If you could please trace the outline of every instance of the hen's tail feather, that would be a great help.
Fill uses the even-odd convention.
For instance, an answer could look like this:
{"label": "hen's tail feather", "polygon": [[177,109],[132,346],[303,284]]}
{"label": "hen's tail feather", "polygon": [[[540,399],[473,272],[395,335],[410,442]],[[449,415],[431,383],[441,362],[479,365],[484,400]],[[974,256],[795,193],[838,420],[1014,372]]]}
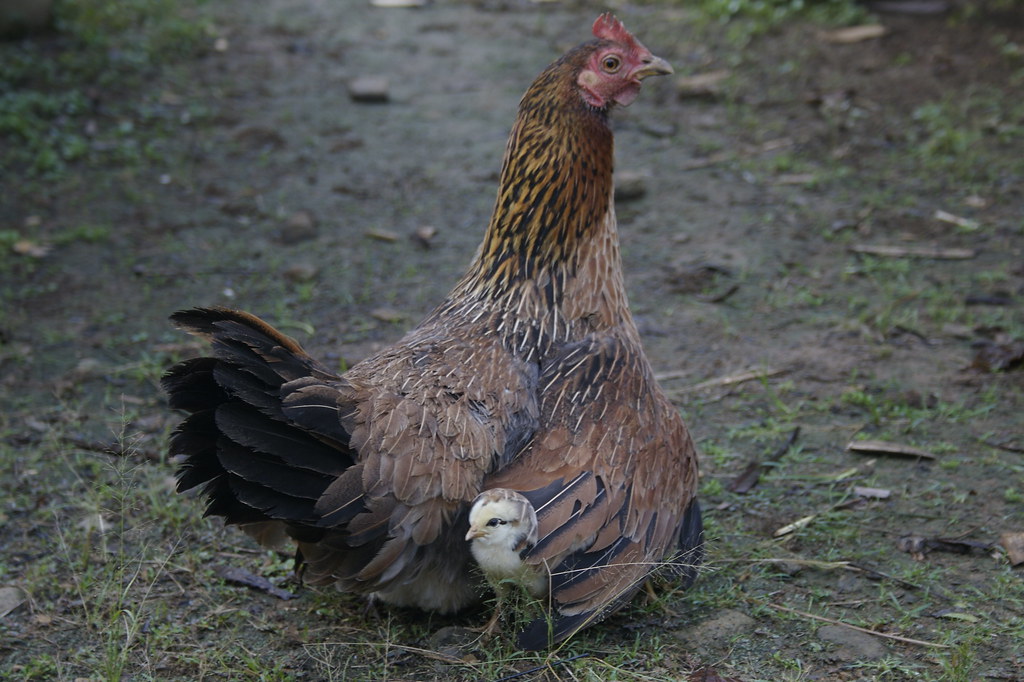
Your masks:
{"label": "hen's tail feather", "polygon": [[[181,492],[201,485],[208,500],[207,514],[223,516],[229,524],[248,524],[276,520],[286,521],[298,535],[306,535],[297,526],[317,526],[320,519],[316,505],[327,489],[355,462],[347,443],[347,435],[335,419],[329,433],[322,436],[287,418],[281,404],[289,392],[287,383],[297,379],[337,379],[319,367],[296,342],[250,314],[224,309],[197,309],[175,313],[171,319],[180,327],[211,342],[214,356],[183,361],[171,369],[161,381],[172,407],[191,412],[172,436],[169,453],[187,457],[178,474],[178,488]],[[356,514],[360,509],[346,509],[344,516]]]}
{"label": "hen's tail feather", "polygon": [[517,643],[520,648],[526,651],[537,651],[545,649],[562,640],[581,629],[593,619],[595,615],[593,611],[569,616],[559,616],[552,620],[541,618],[533,620],[517,637]]}
{"label": "hen's tail feather", "polygon": [[216,411],[216,423],[222,433],[236,443],[259,453],[271,456],[263,459],[275,459],[289,467],[319,474],[324,483],[318,494],[338,476],[342,474],[354,463],[351,455],[330,446],[291,425],[270,419],[248,406],[238,402],[231,402],[221,405]]}
{"label": "hen's tail feather", "polygon": [[161,381],[162,386],[169,397],[169,406],[173,409],[178,409],[192,413],[196,413],[205,410],[211,410],[229,398],[213,378],[213,371],[218,362],[216,358],[208,357],[188,359],[179,363],[166,372]]}
{"label": "hen's tail feather", "polygon": [[684,589],[690,587],[696,578],[704,558],[704,535],[701,509],[698,501],[695,497],[685,512],[679,527],[679,535],[678,550],[670,561],[669,567],[676,572]]}

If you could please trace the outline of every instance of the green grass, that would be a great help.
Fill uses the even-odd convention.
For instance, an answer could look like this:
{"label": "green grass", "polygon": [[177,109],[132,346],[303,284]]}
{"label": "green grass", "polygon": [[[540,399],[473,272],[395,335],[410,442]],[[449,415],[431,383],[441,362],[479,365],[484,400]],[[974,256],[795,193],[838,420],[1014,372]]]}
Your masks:
{"label": "green grass", "polygon": [[62,179],[73,167],[147,162],[161,156],[160,135],[167,135],[183,114],[157,100],[135,102],[122,96],[143,85],[152,75],[178,59],[196,54],[210,38],[210,24],[201,11],[204,1],[134,0],[107,3],[101,0],[65,0],[56,4],[58,34],[0,43],[0,135],[8,140],[0,154],[0,173],[16,173],[24,179]]}
{"label": "green grass", "polygon": [[1002,158],[998,151],[1008,146],[1019,145],[1024,138],[1024,105],[1001,90],[980,89],[965,96],[950,97],[920,105],[912,113],[913,126],[907,132],[907,142],[915,161],[924,169],[941,172],[948,177],[968,187],[984,186],[1024,172],[1024,164],[1020,159]]}
{"label": "green grass", "polygon": [[706,16],[722,22],[733,22],[741,27],[732,33],[735,38],[763,33],[785,22],[800,19],[829,24],[851,24],[864,19],[866,15],[864,8],[849,0],[701,0],[699,6],[702,13]]}

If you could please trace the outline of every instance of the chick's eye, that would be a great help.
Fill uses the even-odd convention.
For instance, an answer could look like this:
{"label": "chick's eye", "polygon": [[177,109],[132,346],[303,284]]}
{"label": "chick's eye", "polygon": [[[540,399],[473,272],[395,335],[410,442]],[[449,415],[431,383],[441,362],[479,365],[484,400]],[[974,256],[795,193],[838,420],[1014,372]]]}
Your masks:
{"label": "chick's eye", "polygon": [[486,525],[490,527],[494,527],[499,525],[503,525],[507,522],[498,518],[493,518],[487,521]]}
{"label": "chick's eye", "polygon": [[602,60],[602,67],[605,72],[610,73],[615,73],[621,68],[621,59],[615,55],[607,55]]}

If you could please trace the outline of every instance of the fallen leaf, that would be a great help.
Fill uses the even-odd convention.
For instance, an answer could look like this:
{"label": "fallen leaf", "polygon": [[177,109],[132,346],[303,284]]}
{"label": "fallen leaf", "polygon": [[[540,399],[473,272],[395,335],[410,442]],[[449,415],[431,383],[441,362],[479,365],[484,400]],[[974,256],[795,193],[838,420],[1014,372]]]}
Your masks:
{"label": "fallen leaf", "polygon": [[42,244],[29,240],[18,240],[10,247],[16,255],[27,256],[31,258],[40,259],[46,256],[51,250],[50,246]]}
{"label": "fallen leaf", "polygon": [[26,592],[18,587],[2,587],[0,590],[0,619],[11,613],[25,602],[27,598]]}
{"label": "fallen leaf", "polygon": [[934,214],[935,219],[954,225],[966,231],[977,231],[980,227],[980,222],[970,219],[964,218],[942,210],[936,210]]}
{"label": "fallen leaf", "polygon": [[1013,435],[1006,437],[1002,437],[998,440],[989,439],[980,441],[986,445],[1009,452],[1024,453],[1024,441]]}
{"label": "fallen leaf", "polygon": [[962,260],[974,258],[977,254],[975,249],[956,248],[922,247],[907,247],[887,245],[853,245],[848,248],[852,252],[882,257],[905,258],[919,258],[941,260]]}
{"label": "fallen leaf", "polygon": [[828,42],[836,44],[852,44],[882,37],[887,34],[887,29],[883,26],[879,24],[869,24],[865,25],[853,26],[822,33],[822,37]]}
{"label": "fallen leaf", "polygon": [[998,291],[988,294],[968,294],[964,299],[965,305],[980,305],[1003,306],[1013,305],[1014,299],[1011,293],[1003,291]]}
{"label": "fallen leaf", "polygon": [[999,544],[1006,550],[1009,561],[1012,566],[1016,566],[1024,563],[1024,532],[1006,532],[1000,535]]}
{"label": "fallen leaf", "polygon": [[235,131],[233,135],[234,141],[253,150],[262,150],[266,149],[275,150],[283,148],[286,144],[285,138],[275,130],[264,126],[254,125],[243,127]]}
{"label": "fallen leaf", "polygon": [[932,614],[936,617],[958,620],[974,623],[978,622],[981,620],[976,616],[951,609],[944,609]]}
{"label": "fallen leaf", "polygon": [[950,9],[950,3],[945,0],[875,0],[867,4],[871,11],[910,15],[927,15],[944,13]]}
{"label": "fallen leaf", "polygon": [[401,238],[398,234],[387,230],[379,229],[372,229],[365,232],[365,235],[370,238],[375,240],[388,242],[391,243],[396,242]]}
{"label": "fallen leaf", "polygon": [[679,97],[715,97],[721,94],[721,83],[732,74],[729,70],[717,70],[706,73],[680,77],[676,81],[676,89]]}
{"label": "fallen leaf", "polygon": [[696,670],[688,678],[688,682],[742,682],[741,678],[729,677],[721,677],[714,668],[708,667]]}
{"label": "fallen leaf", "polygon": [[883,489],[866,487],[854,486],[853,490],[854,494],[861,497],[879,499],[888,499],[891,495],[891,491],[887,489]]}
{"label": "fallen leaf", "polygon": [[857,452],[863,454],[878,454],[920,458],[927,459],[936,459],[935,455],[915,447],[906,445],[876,440],[864,440],[860,441],[851,441],[846,447],[847,451]]}
{"label": "fallen leaf", "polygon": [[799,519],[796,521],[780,528],[773,533],[774,538],[789,534],[806,526],[818,515],[813,514]]}
{"label": "fallen leaf", "polygon": [[811,184],[817,179],[817,175],[812,173],[791,173],[787,174],[781,174],[774,180],[774,184],[779,185],[800,185]]}
{"label": "fallen leaf", "polygon": [[711,263],[700,262],[696,263],[679,263],[672,266],[672,270],[667,278],[673,291],[683,294],[698,294],[712,289],[719,280],[732,278],[733,274],[727,267]]}
{"label": "fallen leaf", "polygon": [[283,600],[293,599],[297,596],[288,591],[277,587],[264,577],[256,575],[242,568],[226,566],[214,566],[214,572],[227,582],[259,590]]}
{"label": "fallen leaf", "polygon": [[1007,371],[1021,367],[1024,363],[1024,341],[1013,341],[1004,343],[986,342],[979,348],[970,366],[978,370],[990,372]]}
{"label": "fallen leaf", "polygon": [[800,428],[796,427],[785,440],[770,456],[763,461],[756,459],[752,460],[743,471],[737,477],[733,479],[727,487],[728,491],[742,494],[748,492],[758,483],[760,474],[762,468],[771,466],[779,460],[793,446],[800,434]]}
{"label": "fallen leaf", "polygon": [[752,460],[742,472],[729,483],[726,489],[730,492],[742,494],[750,491],[758,483],[762,464],[759,460]]}
{"label": "fallen leaf", "polygon": [[839,482],[853,477],[861,473],[860,469],[856,467],[845,469],[834,474],[825,475],[822,481],[829,482]]}
{"label": "fallen leaf", "polygon": [[975,550],[986,552],[992,548],[993,544],[984,542],[961,539],[927,538],[922,536],[910,535],[901,537],[897,541],[897,548],[910,554],[917,561],[923,560],[925,554],[931,551],[936,551],[957,554],[968,554]]}
{"label": "fallen leaf", "polygon": [[111,529],[111,524],[101,513],[91,513],[84,516],[78,523],[78,527],[87,532],[97,531],[102,534],[109,532]]}
{"label": "fallen leaf", "polygon": [[396,323],[406,319],[406,314],[397,310],[389,308],[379,308],[371,311],[370,315],[374,318],[381,321],[391,323]]}

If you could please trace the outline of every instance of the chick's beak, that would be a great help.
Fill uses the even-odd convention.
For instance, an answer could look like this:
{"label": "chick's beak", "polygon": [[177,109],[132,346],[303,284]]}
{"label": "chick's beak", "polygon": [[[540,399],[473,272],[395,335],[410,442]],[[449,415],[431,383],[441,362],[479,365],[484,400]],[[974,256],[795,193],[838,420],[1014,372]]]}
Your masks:
{"label": "chick's beak", "polygon": [[634,72],[633,76],[638,80],[642,80],[648,76],[663,75],[671,75],[674,71],[670,64],[664,59],[652,55],[650,61],[645,64]]}
{"label": "chick's beak", "polygon": [[465,540],[470,541],[482,537],[486,534],[484,530],[479,528],[474,528],[472,526],[465,536]]}

